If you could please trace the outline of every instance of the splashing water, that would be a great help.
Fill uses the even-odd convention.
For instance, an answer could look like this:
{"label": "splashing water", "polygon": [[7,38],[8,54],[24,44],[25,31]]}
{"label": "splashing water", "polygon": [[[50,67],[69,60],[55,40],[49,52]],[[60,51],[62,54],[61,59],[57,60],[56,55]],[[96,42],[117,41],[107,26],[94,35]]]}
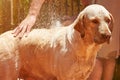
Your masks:
{"label": "splashing water", "polygon": [[[50,1],[46,0],[44,4],[43,5],[42,9],[40,11],[40,15],[39,15],[35,26],[37,26],[34,28],[42,28],[42,27],[46,28],[50,28],[51,25],[55,25],[57,21],[58,23],[60,20],[60,14],[59,16],[57,11],[56,13],[57,9],[55,9],[59,6],[56,6],[56,2],[53,2],[56,0],[48,0]],[[58,0],[58,1],[59,1],[60,0]]]}
{"label": "splashing water", "polygon": [[[75,16],[80,12],[79,7],[82,7],[80,5],[80,1],[65,0],[46,0],[42,7],[40,11],[40,16],[39,14],[38,19],[36,23],[35,28],[44,28],[42,27],[46,28],[50,28],[53,26],[51,25],[56,26],[61,26],[61,19],[63,19],[65,15],[66,17],[66,15],[70,17],[73,16]],[[78,4],[79,2],[79,6]]]}

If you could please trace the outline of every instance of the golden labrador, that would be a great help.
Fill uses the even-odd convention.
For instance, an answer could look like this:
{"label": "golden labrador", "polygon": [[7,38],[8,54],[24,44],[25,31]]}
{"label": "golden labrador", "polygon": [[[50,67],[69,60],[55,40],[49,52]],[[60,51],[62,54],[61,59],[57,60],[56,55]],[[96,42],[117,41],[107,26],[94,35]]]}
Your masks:
{"label": "golden labrador", "polygon": [[109,42],[111,35],[113,25],[113,21],[112,16],[104,7],[100,5],[95,4],[87,7],[80,13],[74,22],[70,25],[66,27],[63,26],[49,29],[36,29],[32,30],[28,36],[29,37],[24,37],[21,39],[13,37],[13,36],[10,31],[4,33],[0,35],[0,80],[16,80],[19,76],[19,78],[23,78],[25,80],[86,80],[90,73],[93,67],[97,52],[101,46],[103,44],[101,43]]}

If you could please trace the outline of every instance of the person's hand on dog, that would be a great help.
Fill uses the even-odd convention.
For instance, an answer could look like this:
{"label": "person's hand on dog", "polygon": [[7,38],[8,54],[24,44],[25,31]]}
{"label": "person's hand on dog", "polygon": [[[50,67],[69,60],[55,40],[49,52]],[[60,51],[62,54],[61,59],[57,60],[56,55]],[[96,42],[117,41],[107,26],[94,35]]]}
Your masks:
{"label": "person's hand on dog", "polygon": [[31,30],[31,29],[35,23],[36,21],[36,16],[32,15],[28,15],[18,26],[14,29],[12,33],[14,34],[14,37],[16,37],[16,36],[20,38],[22,38],[24,34],[26,36],[27,36]]}
{"label": "person's hand on dog", "polygon": [[32,0],[31,4],[27,17],[14,29],[12,33],[13,33],[14,37],[17,37],[22,38],[24,35],[27,36],[31,30],[31,29],[35,23],[36,21],[36,19],[38,15],[42,5],[43,4],[45,0]]}

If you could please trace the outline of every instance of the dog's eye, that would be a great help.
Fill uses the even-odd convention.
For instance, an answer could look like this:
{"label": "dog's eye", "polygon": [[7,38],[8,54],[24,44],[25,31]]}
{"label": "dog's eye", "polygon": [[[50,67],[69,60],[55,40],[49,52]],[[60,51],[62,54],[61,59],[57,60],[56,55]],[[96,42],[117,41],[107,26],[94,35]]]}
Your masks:
{"label": "dog's eye", "polygon": [[105,17],[105,21],[109,24],[110,23],[110,19],[106,18]]}
{"label": "dog's eye", "polygon": [[94,24],[98,24],[99,22],[97,19],[93,19],[92,21]]}

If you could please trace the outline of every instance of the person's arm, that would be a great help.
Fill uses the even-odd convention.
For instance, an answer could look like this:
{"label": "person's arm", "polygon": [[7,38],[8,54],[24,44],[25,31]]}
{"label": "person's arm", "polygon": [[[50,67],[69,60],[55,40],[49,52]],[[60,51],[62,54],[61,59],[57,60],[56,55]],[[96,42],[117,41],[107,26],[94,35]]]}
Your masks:
{"label": "person's arm", "polygon": [[45,0],[32,0],[31,5],[29,9],[28,15],[26,17],[13,31],[14,32],[12,32],[15,37],[16,37],[16,36],[21,38],[23,35],[27,36],[28,34],[31,30],[31,29],[35,23],[36,21],[36,19],[38,15],[42,5]]}
{"label": "person's arm", "polygon": [[32,0],[31,4],[28,15],[32,15],[37,16],[39,13],[39,11],[42,5],[45,0]]}

